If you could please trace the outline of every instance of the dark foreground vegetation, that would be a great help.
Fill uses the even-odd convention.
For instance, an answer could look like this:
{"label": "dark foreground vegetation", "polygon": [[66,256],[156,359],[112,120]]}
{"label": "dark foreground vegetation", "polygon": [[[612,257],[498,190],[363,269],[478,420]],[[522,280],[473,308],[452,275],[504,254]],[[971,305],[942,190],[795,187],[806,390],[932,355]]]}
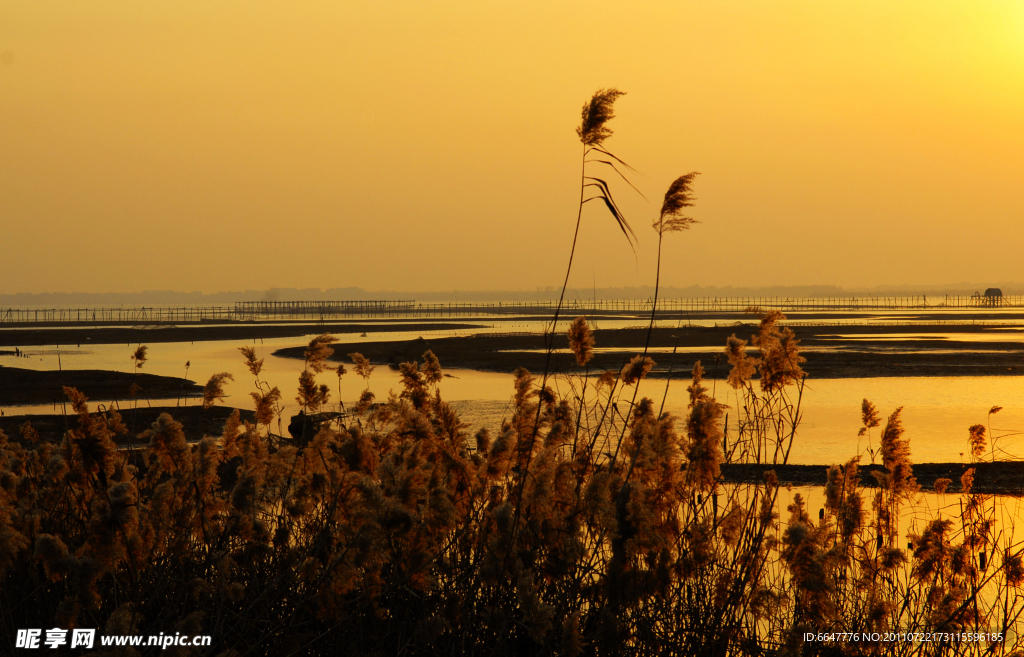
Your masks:
{"label": "dark foreground vegetation", "polygon": [[[142,444],[139,437],[165,412],[181,423],[186,442],[198,443],[206,436],[220,436],[227,421],[237,411],[241,420],[254,423],[255,411],[224,406],[205,408],[200,405],[189,406],[151,407],[143,405],[134,410],[129,406],[122,417],[129,431],[114,436],[115,443],[121,448]],[[949,479],[948,492],[961,492],[961,477],[969,469],[974,469],[973,490],[980,493],[1019,496],[1024,495],[1024,463],[1016,461],[989,461],[983,462],[914,463],[914,475],[922,489],[933,489],[936,480]],[[64,432],[77,424],[77,415],[68,416],[56,414],[0,416],[0,430],[17,441],[26,422],[39,434],[39,439],[59,444]],[[781,485],[799,486],[823,486],[828,482],[828,465],[774,464],[773,469]],[[763,467],[755,463],[724,463],[720,466],[722,483],[760,483],[763,479]],[[861,465],[862,487],[871,488],[878,486],[874,473],[886,470],[881,463]],[[103,420],[103,413],[92,412],[95,420]],[[280,437],[273,433],[268,438],[273,441]],[[138,429],[134,432],[130,429],[133,422]]]}

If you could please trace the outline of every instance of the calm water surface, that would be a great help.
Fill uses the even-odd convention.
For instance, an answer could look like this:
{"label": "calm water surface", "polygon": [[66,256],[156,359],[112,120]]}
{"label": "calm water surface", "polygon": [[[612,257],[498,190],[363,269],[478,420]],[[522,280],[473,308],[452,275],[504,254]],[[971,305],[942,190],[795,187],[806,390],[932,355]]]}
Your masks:
{"label": "calm water surface", "polygon": [[[968,426],[986,422],[987,411],[996,404],[1005,408],[991,418],[991,435],[996,436],[996,456],[1024,458],[1024,377],[902,377],[808,380],[802,404],[804,416],[791,455],[791,463],[833,463],[849,458],[869,447],[866,439],[858,437],[861,399],[871,399],[884,417],[901,405],[904,409],[902,417],[915,462],[960,461],[967,448]],[[256,388],[237,348],[249,343],[265,361],[261,378],[282,391],[286,418],[299,410],[294,398],[303,361],[275,357],[270,354],[280,348],[306,345],[308,338],[279,338],[246,343],[235,341],[153,344],[142,372],[170,376],[185,377],[185,361],[191,362],[187,378],[202,384],[215,372],[233,373],[235,382],[228,384],[226,404],[250,408],[248,393]],[[496,427],[506,414],[513,389],[511,375],[464,370],[444,370],[447,375],[441,385],[442,397],[456,405],[474,429],[480,425]],[[104,369],[131,372],[133,345],[84,345],[58,348],[46,347],[24,349],[28,357],[0,356],[0,365],[36,369],[58,369],[58,354],[63,369]],[[368,384],[350,370],[340,381],[334,371],[320,374],[317,381],[331,385],[331,403],[355,401]],[[380,400],[401,390],[399,372],[378,365],[368,385]],[[665,409],[685,416],[687,397],[685,381],[673,381],[669,389]],[[371,334],[365,338],[342,336],[345,341],[408,340],[421,335],[417,332]],[[665,380],[642,381],[640,393],[660,401],[665,393]],[[709,380],[708,384],[719,400],[735,408],[736,401],[729,388]],[[54,405],[7,407],[0,405],[8,413],[55,413]],[[877,448],[879,429],[875,429],[872,446]],[[175,405],[175,399],[160,401],[160,405]],[[565,381],[555,381],[559,388],[566,389]]]}

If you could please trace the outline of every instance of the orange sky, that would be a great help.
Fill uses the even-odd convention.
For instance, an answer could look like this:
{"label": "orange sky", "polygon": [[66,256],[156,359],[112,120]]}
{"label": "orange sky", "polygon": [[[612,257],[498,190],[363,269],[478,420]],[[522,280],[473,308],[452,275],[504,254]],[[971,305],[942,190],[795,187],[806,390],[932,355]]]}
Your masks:
{"label": "orange sky", "polygon": [[62,291],[215,290],[356,286],[371,290],[526,289],[562,283],[579,197],[579,144],[574,133],[582,103],[598,88],[613,86],[628,92],[617,104],[608,148],[643,172],[635,181],[650,202],[618,184],[617,198],[641,238],[636,260],[609,217],[591,203],[586,211],[572,282],[584,288],[653,284],[655,235],[650,227],[669,181],[697,169],[698,226],[667,238],[662,282],[678,286],[825,284],[859,286],[1024,280],[1024,1],[837,1],[491,2],[173,2],[36,0],[0,4],[0,293]]}

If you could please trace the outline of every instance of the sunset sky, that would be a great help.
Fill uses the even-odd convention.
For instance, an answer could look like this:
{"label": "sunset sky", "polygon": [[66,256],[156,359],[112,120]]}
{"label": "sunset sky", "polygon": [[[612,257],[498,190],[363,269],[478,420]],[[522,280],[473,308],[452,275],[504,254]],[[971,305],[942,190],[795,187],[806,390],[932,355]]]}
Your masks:
{"label": "sunset sky", "polygon": [[663,284],[727,286],[826,284],[849,286],[1024,281],[1024,1],[844,1],[482,2],[173,2],[36,0],[0,3],[0,293],[358,287],[373,290],[527,289],[562,284],[576,217],[582,147],[575,134],[582,104],[600,87],[622,89],[606,147],[640,171],[633,181],[649,200],[614,182],[616,197],[641,240],[635,257],[609,215],[592,203],[585,209],[572,284],[605,287],[653,284],[656,236],[651,227],[666,187],[679,174],[699,170],[693,230],[666,237]]}

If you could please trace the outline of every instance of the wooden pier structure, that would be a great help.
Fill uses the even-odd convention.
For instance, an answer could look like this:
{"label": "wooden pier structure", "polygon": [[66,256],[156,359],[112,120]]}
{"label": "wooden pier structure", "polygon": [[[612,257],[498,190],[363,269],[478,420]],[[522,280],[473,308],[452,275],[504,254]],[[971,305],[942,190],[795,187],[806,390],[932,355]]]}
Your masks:
{"label": "wooden pier structure", "polygon": [[[489,317],[502,316],[551,316],[558,303],[553,301],[420,303],[410,300],[341,300],[337,301],[242,301],[230,306],[158,306],[83,308],[54,308],[14,307],[0,308],[0,327],[182,325],[205,323],[274,322],[321,322],[329,320],[406,318],[413,319]],[[658,314],[691,313],[742,313],[751,308],[776,309],[789,313],[802,312],[1006,310],[1024,308],[1024,295],[992,296],[963,296],[947,295],[943,297],[906,296],[902,297],[831,297],[805,298],[783,297],[718,297],[658,299]],[[652,299],[577,299],[564,301],[562,316],[578,315],[631,317],[650,314]]]}

